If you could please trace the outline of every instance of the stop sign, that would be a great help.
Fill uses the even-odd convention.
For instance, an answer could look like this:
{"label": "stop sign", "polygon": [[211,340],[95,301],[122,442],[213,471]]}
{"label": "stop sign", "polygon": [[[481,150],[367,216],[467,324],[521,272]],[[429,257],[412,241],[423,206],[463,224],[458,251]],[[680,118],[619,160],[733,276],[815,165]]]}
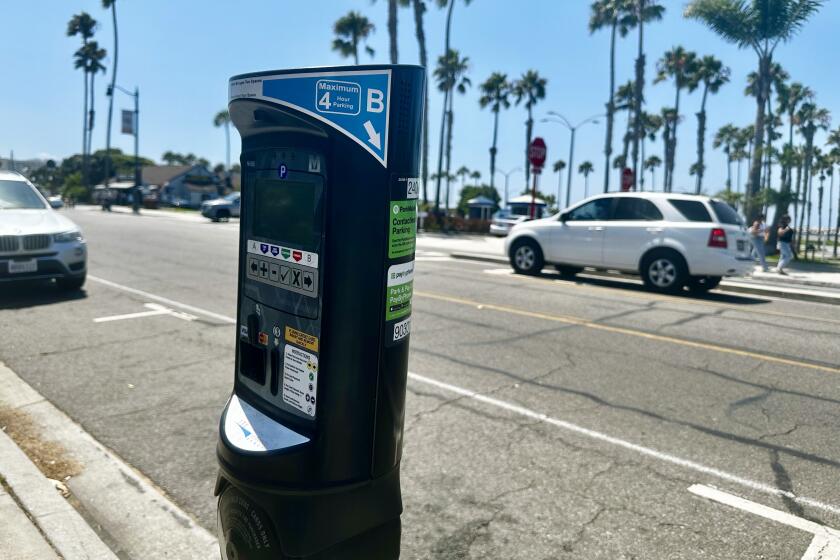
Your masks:
{"label": "stop sign", "polygon": [[536,137],[531,142],[528,149],[528,157],[531,164],[534,168],[542,168],[545,162],[547,153],[547,148],[544,140],[540,137]]}
{"label": "stop sign", "polygon": [[623,193],[629,191],[633,188],[634,182],[634,174],[631,168],[626,167],[622,170],[621,177],[621,189]]}

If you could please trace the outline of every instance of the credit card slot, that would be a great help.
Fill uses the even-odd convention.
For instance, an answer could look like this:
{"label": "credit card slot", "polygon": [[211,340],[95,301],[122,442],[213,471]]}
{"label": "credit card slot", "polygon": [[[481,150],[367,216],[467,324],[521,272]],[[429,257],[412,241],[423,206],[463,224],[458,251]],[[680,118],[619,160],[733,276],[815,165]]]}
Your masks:
{"label": "credit card slot", "polygon": [[266,380],[266,364],[265,349],[254,345],[245,341],[240,341],[240,374],[252,380],[261,385],[264,385]]}

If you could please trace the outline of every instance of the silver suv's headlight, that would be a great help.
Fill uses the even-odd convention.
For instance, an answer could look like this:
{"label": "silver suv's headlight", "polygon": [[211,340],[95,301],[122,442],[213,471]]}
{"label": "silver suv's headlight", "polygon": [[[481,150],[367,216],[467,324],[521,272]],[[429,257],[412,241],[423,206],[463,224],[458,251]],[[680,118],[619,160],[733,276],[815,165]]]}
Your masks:
{"label": "silver suv's headlight", "polygon": [[77,230],[73,231],[70,231],[54,234],[53,238],[56,243],[83,242],[84,238],[81,232]]}

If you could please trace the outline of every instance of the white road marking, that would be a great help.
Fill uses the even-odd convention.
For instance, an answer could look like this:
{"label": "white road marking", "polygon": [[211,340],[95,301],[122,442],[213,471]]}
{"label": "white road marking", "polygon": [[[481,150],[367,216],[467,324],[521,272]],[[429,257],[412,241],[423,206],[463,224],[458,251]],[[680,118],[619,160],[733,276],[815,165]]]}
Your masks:
{"label": "white road marking", "polygon": [[687,489],[694,494],[749,513],[813,534],[814,538],[802,559],[807,560],[835,560],[840,558],[840,531],[836,530],[789,513],[762,505],[705,485],[695,484]]}
{"label": "white road marking", "polygon": [[151,299],[171,306],[176,307],[226,323],[233,324],[237,323],[236,319],[194,306],[173,300],[147,292],[126,286],[88,274],[87,279],[128,293],[130,293],[141,296],[147,299]]}
{"label": "white road marking", "polygon": [[196,319],[195,316],[175,311],[159,304],[151,303],[147,303],[143,305],[150,311],[139,312],[119,315],[101,317],[93,319],[93,322],[98,323],[122,320],[148,317],[164,315],[169,315],[187,321],[192,321]]}
{"label": "white road marking", "polygon": [[[657,460],[733,483],[765,494],[788,498],[800,504],[835,514],[840,516],[840,506],[827,503],[811,498],[794,494],[766,484],[723,471],[719,469],[627,441],[534,411],[527,408],[421,375],[409,371],[408,377],[417,382],[423,383],[523,416],[596,440],[614,445]],[[105,285],[199,313],[232,324],[238,323],[235,319],[122,285],[89,275],[88,278]]]}
{"label": "white road marking", "polygon": [[810,498],[796,495],[790,492],[717,469],[691,460],[685,459],[593,430],[534,411],[524,407],[414,373],[409,372],[408,378],[496,407],[593,439],[607,443],[668,463],[714,477],[766,494],[788,498],[801,504],[835,514],[840,515],[840,506],[826,503]]}

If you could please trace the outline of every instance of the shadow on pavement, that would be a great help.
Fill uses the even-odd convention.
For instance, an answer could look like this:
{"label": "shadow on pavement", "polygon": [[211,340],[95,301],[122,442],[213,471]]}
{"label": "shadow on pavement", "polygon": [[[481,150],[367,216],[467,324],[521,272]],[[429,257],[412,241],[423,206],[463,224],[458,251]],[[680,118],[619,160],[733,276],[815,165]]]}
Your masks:
{"label": "shadow on pavement", "polygon": [[[549,280],[560,280],[584,286],[591,286],[604,287],[648,294],[656,294],[644,287],[640,280],[622,276],[614,279],[604,276],[589,275],[585,272],[572,278],[562,276],[558,273],[542,272],[538,277]],[[736,305],[751,305],[770,304],[771,300],[759,297],[739,295],[713,291],[709,292],[693,292],[686,289],[680,292],[672,294],[663,294],[678,298],[680,297],[690,300],[703,301]]]}
{"label": "shadow on pavement", "polygon": [[87,297],[85,290],[64,290],[58,287],[54,282],[47,281],[25,283],[21,282],[0,283],[0,309],[20,309],[83,299]]}

